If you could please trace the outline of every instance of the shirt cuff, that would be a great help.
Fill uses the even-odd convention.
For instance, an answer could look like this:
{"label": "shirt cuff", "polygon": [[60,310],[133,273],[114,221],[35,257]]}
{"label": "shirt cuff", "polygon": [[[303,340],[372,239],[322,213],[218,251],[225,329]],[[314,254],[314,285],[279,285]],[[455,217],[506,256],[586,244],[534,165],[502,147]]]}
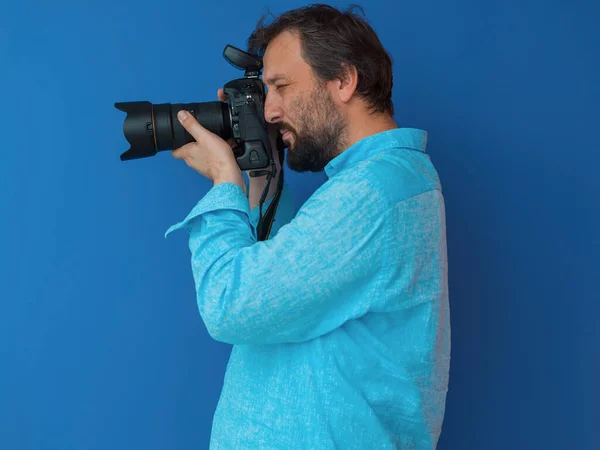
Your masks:
{"label": "shirt cuff", "polygon": [[240,186],[233,183],[221,183],[212,187],[190,212],[184,220],[170,227],[165,234],[165,239],[173,231],[181,229],[185,229],[189,232],[191,232],[194,220],[203,214],[214,211],[221,210],[235,210],[246,214],[250,221],[250,213],[248,200]]}

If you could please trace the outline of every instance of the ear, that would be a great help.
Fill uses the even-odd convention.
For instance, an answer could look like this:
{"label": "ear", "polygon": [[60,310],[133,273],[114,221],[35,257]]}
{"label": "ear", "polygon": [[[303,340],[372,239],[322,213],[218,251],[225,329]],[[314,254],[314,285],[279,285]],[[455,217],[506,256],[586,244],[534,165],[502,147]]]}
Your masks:
{"label": "ear", "polygon": [[338,95],[341,102],[347,103],[351,100],[355,93],[357,87],[358,81],[358,73],[356,67],[352,65],[346,63],[342,63],[342,71],[336,85],[338,91]]}

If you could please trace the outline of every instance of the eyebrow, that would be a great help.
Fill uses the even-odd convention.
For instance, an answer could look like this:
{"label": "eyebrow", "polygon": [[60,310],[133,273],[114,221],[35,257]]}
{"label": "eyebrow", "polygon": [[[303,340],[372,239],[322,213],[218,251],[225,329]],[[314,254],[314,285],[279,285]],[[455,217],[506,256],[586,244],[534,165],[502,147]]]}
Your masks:
{"label": "eyebrow", "polygon": [[265,80],[262,81],[266,84],[269,85],[276,84],[274,83],[281,80],[288,81],[289,81],[290,78],[289,77],[282,74],[276,74],[265,81]]}

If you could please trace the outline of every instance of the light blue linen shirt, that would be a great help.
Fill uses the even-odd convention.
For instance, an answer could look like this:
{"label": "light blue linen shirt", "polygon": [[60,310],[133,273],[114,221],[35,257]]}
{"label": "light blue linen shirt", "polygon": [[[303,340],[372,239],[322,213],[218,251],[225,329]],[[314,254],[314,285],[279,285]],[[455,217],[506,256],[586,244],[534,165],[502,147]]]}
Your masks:
{"label": "light blue linen shirt", "polygon": [[199,312],[212,338],[233,345],[222,392],[215,414],[210,444],[212,449],[433,449],[437,444],[444,416],[450,357],[450,326],[444,203],[438,174],[425,151],[427,133],[418,129],[398,128],[365,138],[340,154],[325,167],[327,181],[303,204],[293,219],[279,228],[276,234],[266,241],[256,242],[256,231],[247,200],[239,186],[229,183],[214,186],[183,221],[169,229],[187,229]]}

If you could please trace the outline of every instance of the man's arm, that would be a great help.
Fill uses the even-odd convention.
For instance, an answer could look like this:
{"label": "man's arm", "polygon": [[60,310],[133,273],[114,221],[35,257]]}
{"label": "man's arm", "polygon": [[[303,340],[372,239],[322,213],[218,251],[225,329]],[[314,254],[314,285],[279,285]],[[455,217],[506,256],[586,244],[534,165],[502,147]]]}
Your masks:
{"label": "man's arm", "polygon": [[260,242],[256,242],[256,232],[249,219],[249,204],[240,187],[230,183],[220,184],[211,189],[182,223],[171,228],[166,234],[178,228],[186,228],[190,234],[189,243],[199,311],[210,334],[216,340],[232,344],[300,342],[322,335],[338,327],[348,320],[362,316],[370,309],[374,296],[370,293],[377,288],[378,276],[386,250],[387,232],[384,226],[388,216],[377,193],[365,178],[350,177],[345,181],[337,181],[308,201],[290,223],[283,226],[274,238]]}

